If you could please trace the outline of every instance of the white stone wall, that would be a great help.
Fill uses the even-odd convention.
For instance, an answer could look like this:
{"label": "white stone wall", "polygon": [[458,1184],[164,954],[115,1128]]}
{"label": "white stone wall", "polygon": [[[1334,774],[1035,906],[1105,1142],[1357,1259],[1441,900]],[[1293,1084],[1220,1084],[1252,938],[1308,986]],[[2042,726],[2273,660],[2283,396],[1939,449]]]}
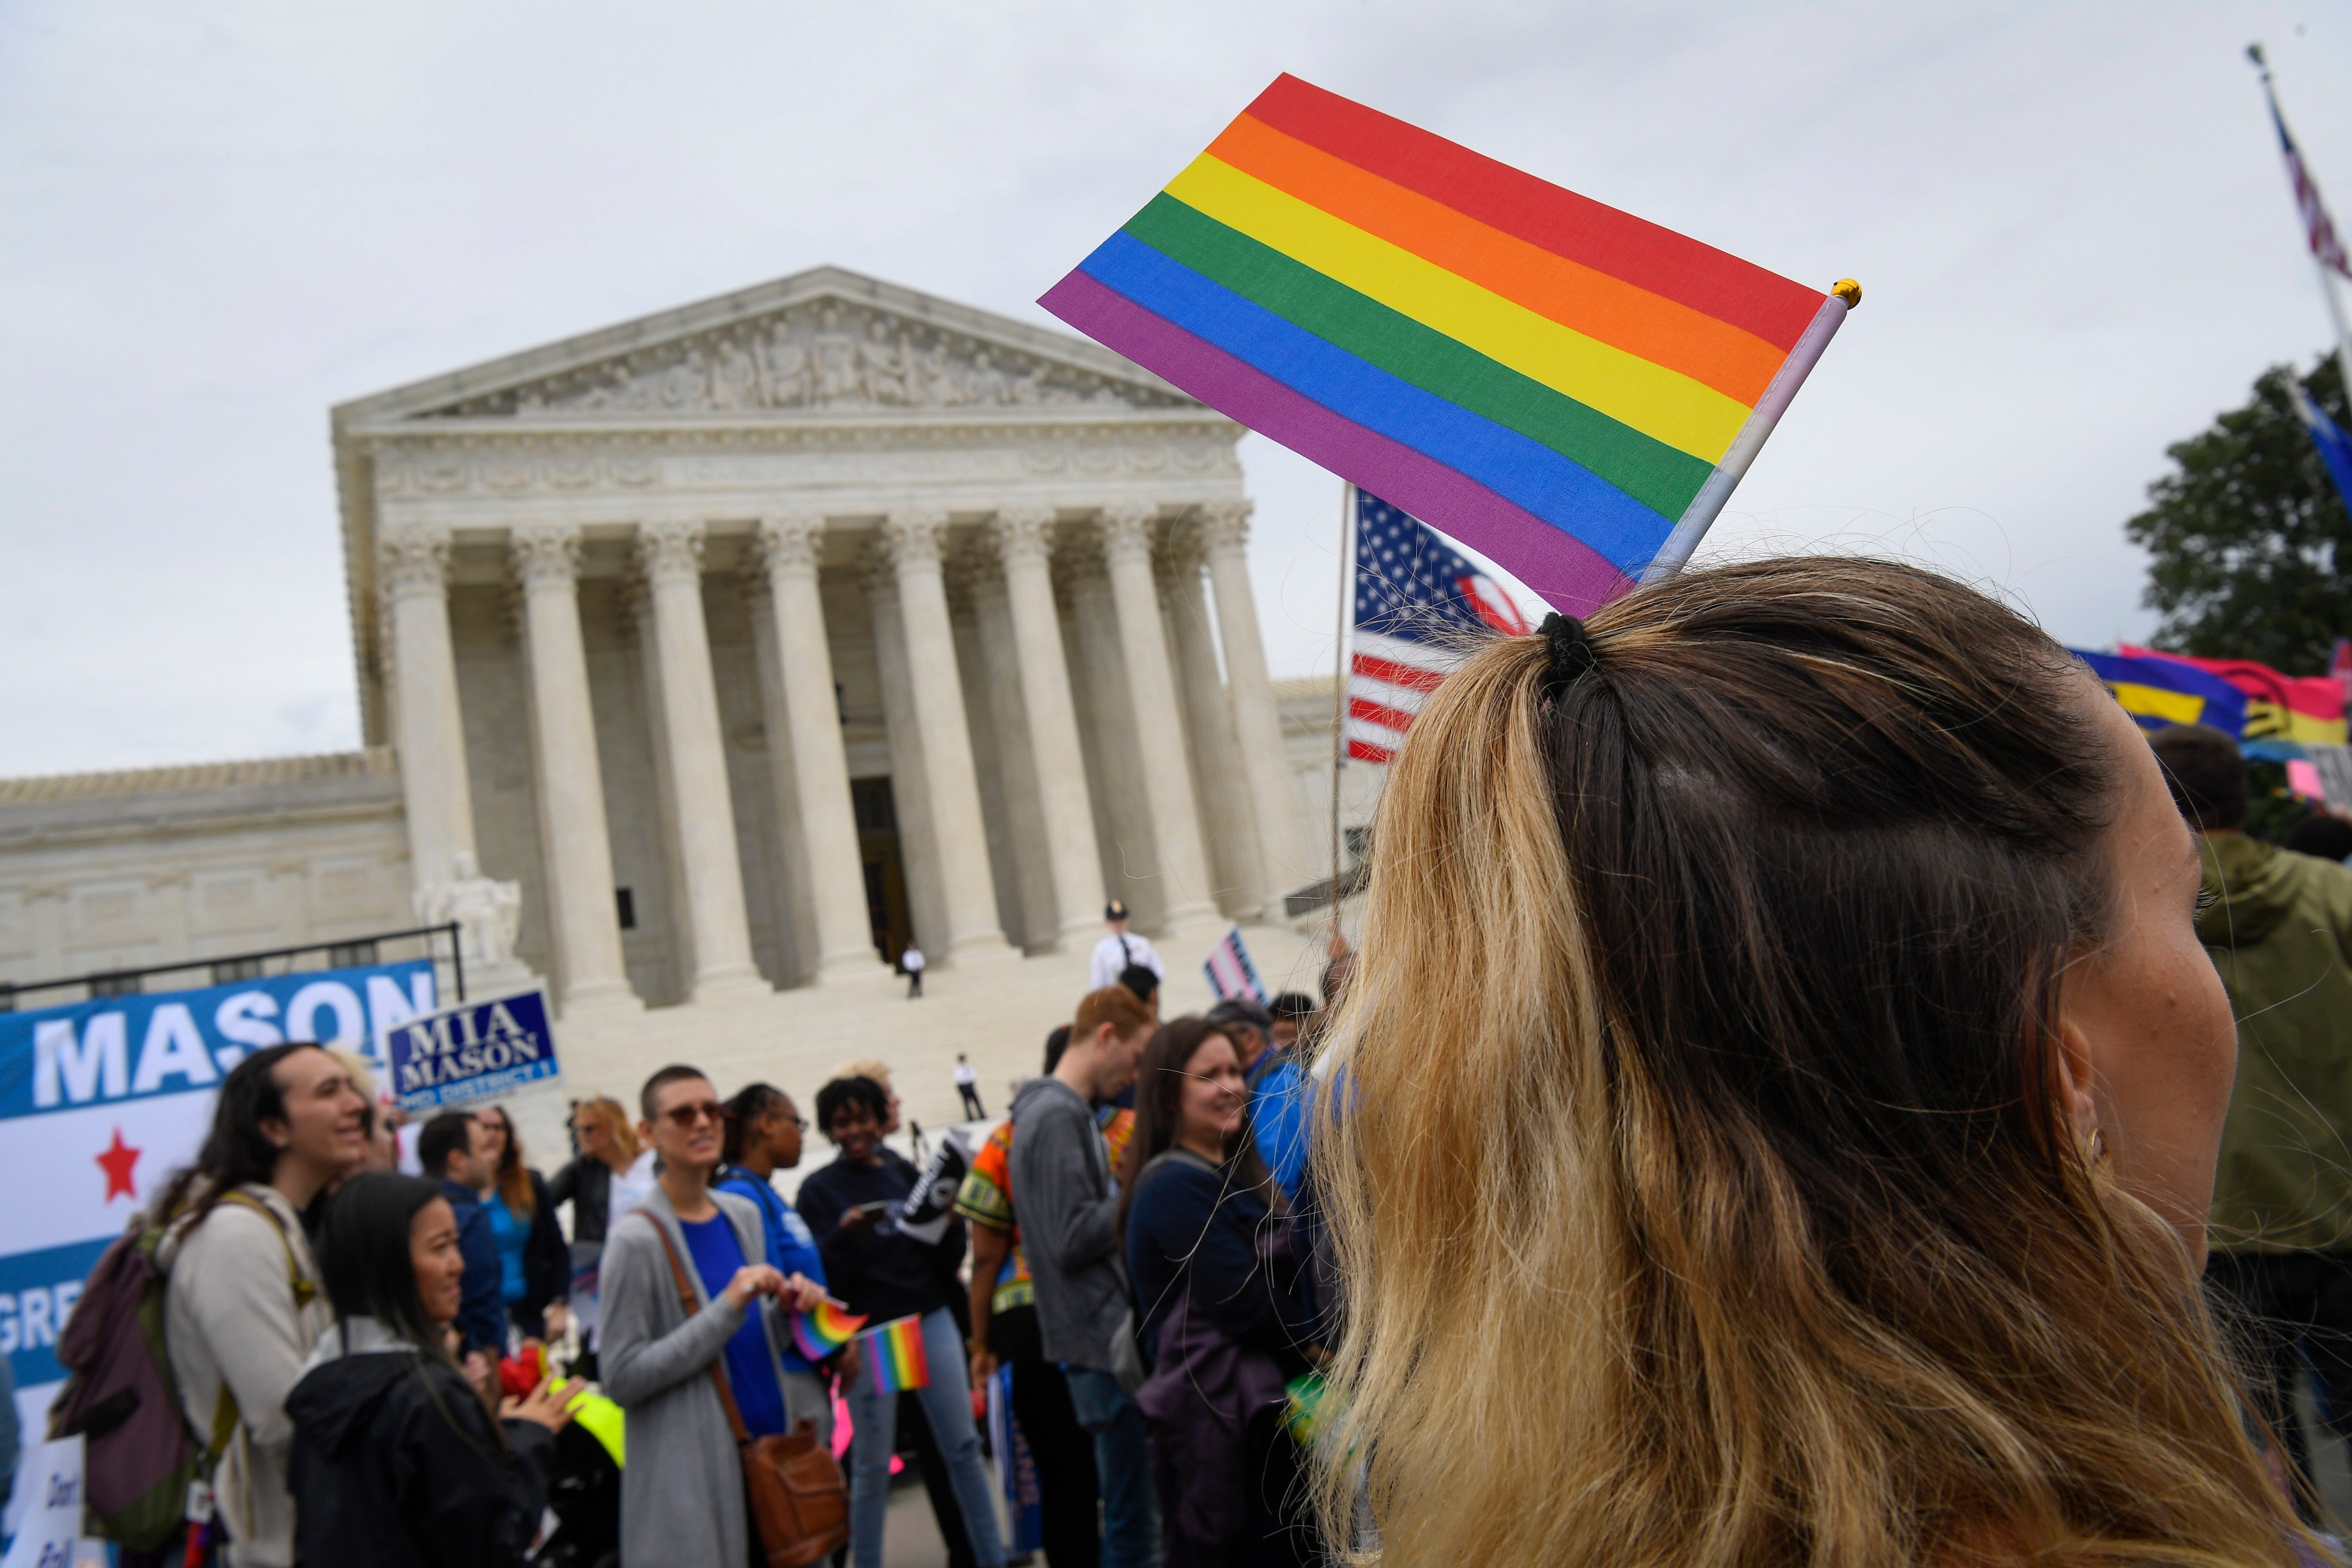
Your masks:
{"label": "white stone wall", "polygon": [[[415,924],[399,778],[388,751],[0,782],[0,980],[15,985],[363,936]],[[30,1008],[80,1000],[76,990],[21,994],[17,1005]],[[150,988],[212,983],[203,971],[162,978]]]}

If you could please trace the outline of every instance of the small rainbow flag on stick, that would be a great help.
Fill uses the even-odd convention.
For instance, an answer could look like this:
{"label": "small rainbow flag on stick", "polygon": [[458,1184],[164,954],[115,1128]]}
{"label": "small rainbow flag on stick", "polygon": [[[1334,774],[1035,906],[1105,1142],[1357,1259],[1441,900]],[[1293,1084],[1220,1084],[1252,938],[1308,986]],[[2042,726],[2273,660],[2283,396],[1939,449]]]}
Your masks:
{"label": "small rainbow flag on stick", "polygon": [[928,1360],[922,1341],[919,1317],[910,1315],[891,1321],[857,1336],[869,1388],[879,1394],[925,1387],[929,1380]]}
{"label": "small rainbow flag on stick", "polygon": [[843,1304],[827,1298],[814,1310],[795,1315],[792,1326],[793,1336],[800,1353],[813,1363],[823,1360],[851,1340],[868,1320],[865,1315],[849,1313]]}
{"label": "small rainbow flag on stick", "polygon": [[1848,282],[1826,295],[1286,75],[1263,92],[1187,169],[1039,301],[1055,315],[1211,405],[1487,555],[1555,606],[1578,615],[1684,564],[1845,316],[1861,289]]}

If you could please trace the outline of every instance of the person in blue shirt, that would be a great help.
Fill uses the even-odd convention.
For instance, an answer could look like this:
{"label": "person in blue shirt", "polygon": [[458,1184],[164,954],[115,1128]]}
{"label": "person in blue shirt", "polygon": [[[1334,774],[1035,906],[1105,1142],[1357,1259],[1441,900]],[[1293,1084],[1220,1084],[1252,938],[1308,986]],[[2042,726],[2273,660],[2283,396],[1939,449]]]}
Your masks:
{"label": "person in blue shirt", "polygon": [[439,1181],[457,1221],[459,1247],[464,1266],[461,1305],[455,1326],[461,1339],[460,1358],[469,1358],[478,1352],[488,1358],[488,1365],[468,1366],[468,1374],[479,1383],[507,1349],[507,1325],[501,1262],[492,1224],[479,1199],[487,1176],[481,1131],[471,1113],[449,1110],[436,1115],[419,1133],[417,1156],[426,1178]]}
{"label": "person in blue shirt", "polygon": [[[822,1254],[806,1223],[776,1192],[772,1182],[776,1170],[795,1168],[802,1159],[803,1132],[807,1124],[788,1095],[772,1085],[755,1081],[726,1102],[727,1121],[720,1165],[713,1174],[711,1187],[749,1199],[760,1212],[768,1244],[769,1261],[789,1276],[798,1274],[822,1289],[827,1284]],[[802,1354],[794,1342],[786,1338],[779,1353],[787,1379],[806,1378],[826,1444],[831,1442],[831,1403],[820,1368]],[[830,1361],[838,1362],[855,1352],[846,1346]]]}

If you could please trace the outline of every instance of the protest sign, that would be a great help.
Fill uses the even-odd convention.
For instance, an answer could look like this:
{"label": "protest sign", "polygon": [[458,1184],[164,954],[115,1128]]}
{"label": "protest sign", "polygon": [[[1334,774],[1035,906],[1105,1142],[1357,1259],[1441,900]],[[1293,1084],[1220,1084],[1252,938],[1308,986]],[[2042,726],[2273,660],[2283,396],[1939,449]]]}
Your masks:
{"label": "protest sign", "polygon": [[486,1100],[558,1075],[559,1068],[543,991],[534,990],[457,1007],[407,1022],[392,1033],[389,1043],[394,1091],[402,1109],[411,1114]]}
{"label": "protest sign", "polygon": [[16,1492],[11,1501],[22,1507],[2,1568],[103,1568],[110,1561],[104,1542],[82,1538],[83,1509],[84,1439],[80,1436],[33,1447],[26,1452],[16,1478]]}
{"label": "protest sign", "polygon": [[209,1127],[216,1086],[248,1051],[293,1040],[342,1046],[382,1062],[387,1033],[437,1005],[433,963],[422,961],[262,977],[205,989],[111,997],[0,1017],[0,1185],[18,1199],[0,1206],[0,1352],[7,1353],[27,1418],[42,1413],[62,1373],[53,1354],[56,1337],[99,1256],[174,1170],[193,1161]]}

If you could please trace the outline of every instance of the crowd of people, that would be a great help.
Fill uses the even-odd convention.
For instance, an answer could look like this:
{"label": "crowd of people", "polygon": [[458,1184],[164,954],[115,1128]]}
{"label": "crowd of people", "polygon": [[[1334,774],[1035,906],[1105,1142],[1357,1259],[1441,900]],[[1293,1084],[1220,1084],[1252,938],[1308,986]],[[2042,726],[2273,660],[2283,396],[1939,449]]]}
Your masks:
{"label": "crowd of people", "polygon": [[[172,1386],[211,1464],[190,1563],[520,1564],[541,1537],[575,1422],[609,1431],[621,1564],[770,1562],[744,1456],[771,1438],[827,1452],[846,1413],[845,1560],[881,1568],[894,1458],[913,1457],[951,1563],[1000,1568],[1009,1550],[972,1394],[999,1388],[1033,1467],[1051,1568],[1259,1568],[1372,1555],[1390,1564],[2302,1564],[2332,1560],[2291,1394],[2308,1377],[2330,1428],[2352,1431],[2352,879],[2320,829],[2295,850],[2247,836],[2248,767],[2228,735],[2184,725],[2145,735],[2063,650],[1997,602],[1933,574],[1876,562],[1779,561],[1684,574],[1593,615],[1486,646],[1433,691],[1388,781],[1359,950],[1335,941],[1320,992],[1161,1017],[1160,960],[1115,904],[1085,992],[969,1160],[950,1211],[930,1212],[886,1063],[844,1063],[810,1101],[833,1156],[782,1196],[811,1123],[784,1089],[664,1066],[635,1098],[575,1106],[576,1159],[543,1180],[498,1107],[435,1116],[413,1140],[421,1178],[396,1173],[355,1064],[313,1046],[257,1050],[227,1076],[205,1148],[152,1213]],[[881,1342],[810,1342],[793,1326],[827,1304],[919,1342],[923,1378],[862,1376]],[[530,1353],[541,1342],[581,1345],[568,1370]]]}

